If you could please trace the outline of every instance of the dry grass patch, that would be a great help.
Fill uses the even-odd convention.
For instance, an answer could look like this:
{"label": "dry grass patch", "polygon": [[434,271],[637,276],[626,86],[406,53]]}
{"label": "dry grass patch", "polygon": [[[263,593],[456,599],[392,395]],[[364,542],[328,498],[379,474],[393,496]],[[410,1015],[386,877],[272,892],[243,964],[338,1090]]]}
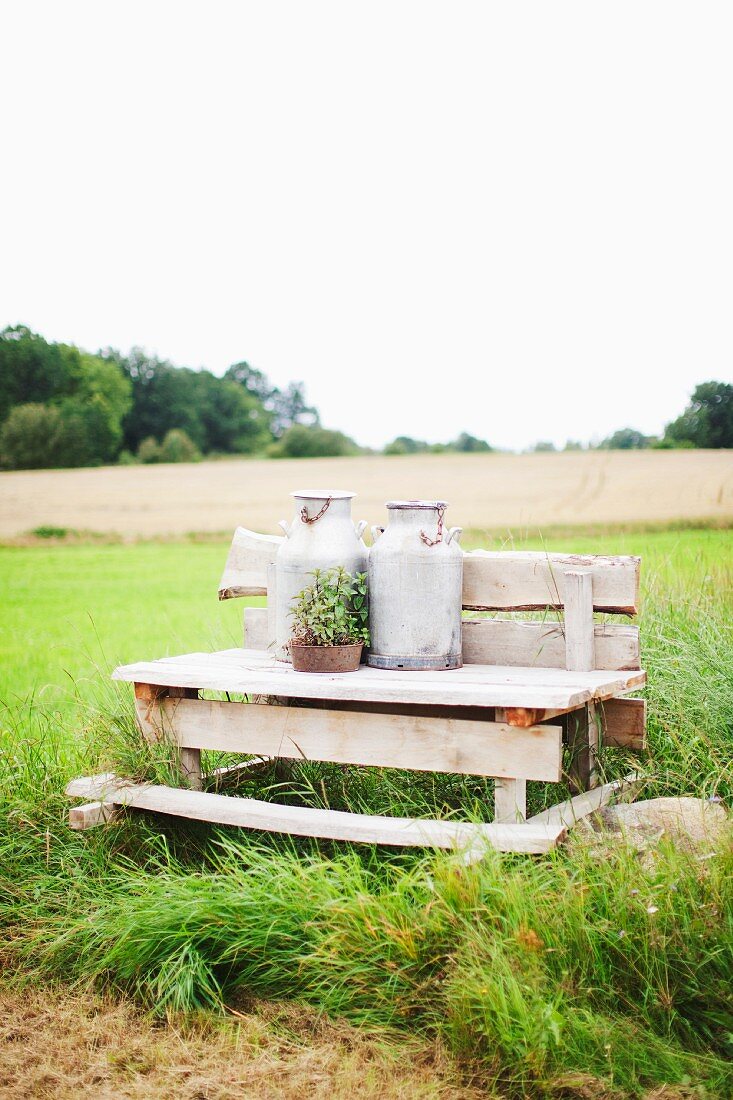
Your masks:
{"label": "dry grass patch", "polygon": [[462,1085],[449,1058],[437,1045],[408,1040],[398,1044],[341,1023],[331,1023],[310,1010],[288,1005],[262,1003],[227,1020],[209,1016],[155,1021],[130,1002],[85,995],[27,990],[0,992],[0,1098],[34,1100],[93,1097],[97,1100],[128,1098],[191,1100],[230,1100],[246,1098],[365,1100],[378,1097],[399,1100],[468,1100],[487,1095]]}

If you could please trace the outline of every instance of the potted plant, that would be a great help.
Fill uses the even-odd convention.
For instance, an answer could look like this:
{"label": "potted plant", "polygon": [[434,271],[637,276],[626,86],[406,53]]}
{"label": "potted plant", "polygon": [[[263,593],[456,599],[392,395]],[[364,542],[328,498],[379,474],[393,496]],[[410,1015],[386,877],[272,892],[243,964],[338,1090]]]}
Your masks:
{"label": "potted plant", "polygon": [[341,566],[323,570],[316,569],[312,573],[314,581],[293,598],[292,628],[289,646],[293,668],[301,672],[330,673],[356,671],[360,664],[363,647],[369,643],[367,587],[366,573],[351,574]]}

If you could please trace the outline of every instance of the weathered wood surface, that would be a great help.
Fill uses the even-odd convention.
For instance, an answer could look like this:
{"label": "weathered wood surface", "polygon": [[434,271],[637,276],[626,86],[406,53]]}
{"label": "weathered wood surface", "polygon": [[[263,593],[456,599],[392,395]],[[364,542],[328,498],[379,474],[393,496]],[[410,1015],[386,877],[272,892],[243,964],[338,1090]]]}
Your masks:
{"label": "weathered wood surface", "polygon": [[72,797],[96,798],[105,797],[117,806],[151,811],[218,824],[330,839],[400,846],[421,846],[473,851],[484,846],[506,851],[541,854],[553,848],[566,834],[565,825],[489,824],[387,817],[282,805],[250,799],[162,786],[126,783],[106,776],[77,779],[68,785],[67,794]]}
{"label": "weathered wood surface", "polygon": [[627,693],[646,682],[643,671],[595,671],[583,673],[554,669],[469,665],[457,670],[433,672],[400,672],[362,667],[356,672],[330,675],[311,675],[294,671],[292,667],[258,651],[234,649],[211,653],[198,653],[127,665],[114,670],[113,679],[164,686],[196,688],[297,698],[492,707],[533,708],[549,711],[569,710],[593,700],[601,700]]}
{"label": "weathered wood surface", "polygon": [[[146,739],[155,740],[155,736],[150,734],[149,726],[145,717],[150,714],[159,701],[167,697],[178,699],[196,699],[198,695],[198,688],[179,686],[164,686],[141,682],[134,682],[135,707],[139,726]],[[181,770],[188,787],[199,791],[202,787],[201,756],[199,748],[179,748],[179,761]]]}
{"label": "weathered wood surface", "polygon": [[642,751],[646,748],[646,725],[647,705],[646,700],[637,698],[608,699],[597,707],[601,722],[603,744],[607,746],[625,748]]}
{"label": "weathered wood surface", "polygon": [[369,766],[555,781],[560,780],[562,759],[562,727],[546,725],[516,730],[502,722],[434,718],[209,701],[162,698],[151,707],[140,707],[138,717],[147,738],[167,737],[183,748],[193,748]]}
{"label": "weathered wood surface", "polygon": [[[531,621],[485,618],[469,618],[462,621],[463,659],[465,664],[490,664],[506,666],[565,668],[565,636],[563,623],[554,621]],[[604,670],[639,670],[640,664],[639,627],[628,624],[594,624],[596,668]],[[266,651],[272,639],[268,625],[268,607],[245,607],[244,612],[245,634],[245,648]]]}
{"label": "weathered wood surface", "polygon": [[97,801],[77,807],[71,808],[68,817],[69,827],[76,831],[83,831],[106,824],[113,824],[120,820],[124,814],[122,807],[118,806],[113,802]]}
{"label": "weathered wood surface", "polygon": [[[588,573],[568,572],[565,576],[565,620],[566,666],[569,671],[585,673],[594,668],[593,599],[593,579]],[[585,791],[597,785],[597,770],[596,765],[599,741],[599,734],[594,702],[590,701],[567,717],[567,741],[571,756],[569,779],[571,791]]]}
{"label": "weathered wood surface", "polygon": [[[566,668],[565,628],[563,623],[554,621],[527,621],[476,618],[462,620],[464,663],[494,664],[508,666]],[[595,668],[606,670],[638,670],[640,665],[639,627],[633,625],[619,624],[594,624]]]}
{"label": "weathered wood surface", "polygon": [[[494,819],[496,823],[502,823],[524,821],[526,817],[526,778],[533,778],[524,771],[514,770],[508,778],[497,778],[495,782],[495,810]],[[497,707],[495,711],[495,720],[499,723],[506,723],[506,709]],[[513,730],[513,737],[519,736],[519,730]],[[562,755],[562,726],[561,730],[560,753]]]}
{"label": "weathered wood surface", "polygon": [[219,585],[219,599],[267,594],[267,567],[274,562],[278,547],[284,540],[283,536],[265,535],[241,527],[237,527]]}
{"label": "weathered wood surface", "polygon": [[592,576],[594,606],[596,611],[636,615],[638,604],[640,561],[639,557],[572,555],[537,552],[497,551],[479,550],[464,554],[463,608],[478,610],[535,610],[547,607],[561,608],[565,601],[565,573],[569,571],[585,572]]}
{"label": "weathered wood surface", "polygon": [[642,781],[641,773],[634,772],[622,779],[610,782],[579,794],[528,819],[527,825],[545,824],[549,826],[562,825],[570,827],[578,820],[594,812],[623,794],[631,794]]}
{"label": "weathered wood surface", "polygon": [[[105,773],[95,776],[72,780],[66,787],[66,794],[70,797],[97,797],[102,800],[69,809],[69,827],[75,830],[82,831],[108,824],[115,824],[124,817],[124,803],[115,801],[115,794],[129,785],[128,781],[118,779],[114,773]],[[203,778],[218,787],[221,782],[233,776],[256,771],[272,763],[268,758],[256,757],[249,760],[214,769]]]}
{"label": "weathered wood surface", "polygon": [[269,622],[269,606],[267,607],[244,607],[244,640],[245,648],[255,650],[266,651],[274,639],[270,639]]}
{"label": "weathered wood surface", "polygon": [[593,613],[593,579],[589,573],[569,572],[564,575],[565,583],[564,626],[566,655],[565,666],[568,670],[584,672],[590,671],[596,667]]}
{"label": "weathered wood surface", "polygon": [[[577,555],[538,552],[494,551],[478,550],[464,554],[463,607],[477,610],[530,610],[548,607],[561,608],[564,602],[564,572],[569,570],[589,572],[593,578],[595,610],[615,613],[636,614],[638,602],[640,559],[636,557]],[[219,588],[219,597],[223,599],[241,596],[266,595],[268,590],[267,566],[273,562],[282,537],[255,533],[244,528],[237,528]]]}

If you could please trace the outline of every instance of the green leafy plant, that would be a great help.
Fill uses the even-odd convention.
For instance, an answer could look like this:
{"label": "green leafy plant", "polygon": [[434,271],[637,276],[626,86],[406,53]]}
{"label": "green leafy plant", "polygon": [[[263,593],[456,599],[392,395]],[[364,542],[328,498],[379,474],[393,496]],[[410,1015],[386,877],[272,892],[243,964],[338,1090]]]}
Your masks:
{"label": "green leafy plant", "polygon": [[367,582],[365,573],[351,574],[340,566],[325,570],[314,570],[312,574],[314,578],[313,583],[304,588],[293,600],[291,643],[297,645],[327,647],[358,644],[369,645]]}

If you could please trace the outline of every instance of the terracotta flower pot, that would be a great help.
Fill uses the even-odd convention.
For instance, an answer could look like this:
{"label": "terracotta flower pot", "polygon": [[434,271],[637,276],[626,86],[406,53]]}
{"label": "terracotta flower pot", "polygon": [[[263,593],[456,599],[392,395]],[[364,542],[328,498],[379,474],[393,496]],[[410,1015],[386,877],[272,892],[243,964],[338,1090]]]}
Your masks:
{"label": "terracotta flower pot", "polygon": [[303,646],[290,643],[290,650],[293,669],[300,672],[318,673],[323,674],[332,673],[352,672],[358,670],[363,648],[362,644],[345,645],[328,647],[324,646]]}

